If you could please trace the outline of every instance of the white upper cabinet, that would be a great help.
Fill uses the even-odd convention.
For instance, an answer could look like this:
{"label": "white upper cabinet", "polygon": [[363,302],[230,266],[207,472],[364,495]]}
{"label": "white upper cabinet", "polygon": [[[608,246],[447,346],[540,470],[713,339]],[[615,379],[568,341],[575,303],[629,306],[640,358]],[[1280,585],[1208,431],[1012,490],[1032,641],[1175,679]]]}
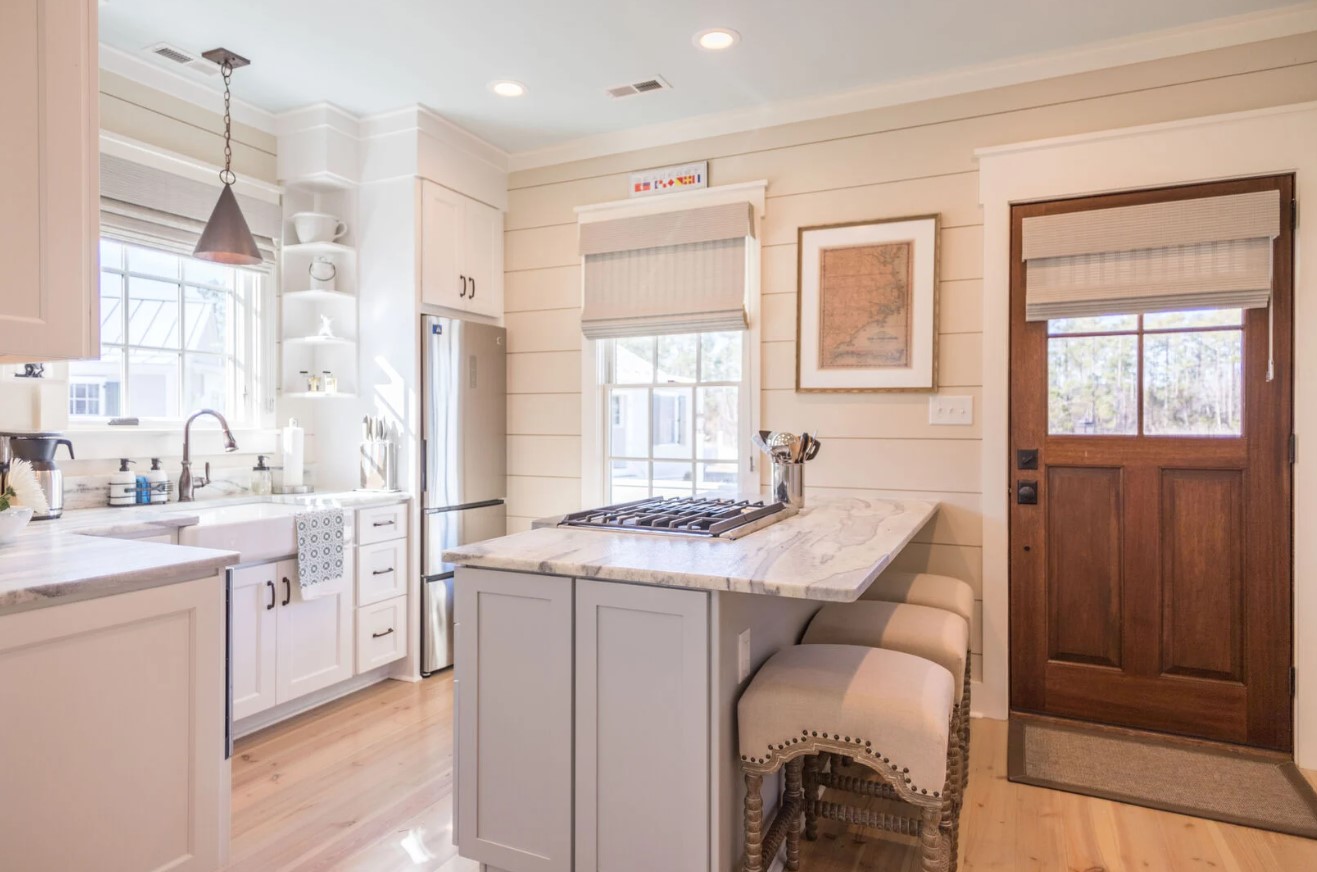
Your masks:
{"label": "white upper cabinet", "polygon": [[492,317],[501,317],[503,313],[503,215],[498,210],[429,181],[422,183],[422,268],[421,273],[422,299],[425,303]]}
{"label": "white upper cabinet", "polygon": [[0,295],[0,362],[82,358],[99,356],[98,234],[99,230],[97,0],[3,0],[0,4],[0,56],[6,60],[0,84],[0,205],[0,261],[5,264],[4,290]]}

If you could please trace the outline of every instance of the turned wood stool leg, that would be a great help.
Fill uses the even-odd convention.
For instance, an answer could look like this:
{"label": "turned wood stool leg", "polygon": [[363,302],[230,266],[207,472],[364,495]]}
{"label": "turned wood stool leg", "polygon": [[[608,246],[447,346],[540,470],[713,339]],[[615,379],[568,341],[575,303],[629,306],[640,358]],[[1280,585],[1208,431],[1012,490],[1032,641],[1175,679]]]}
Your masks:
{"label": "turned wood stool leg", "polygon": [[804,759],[804,801],[805,805],[804,832],[805,839],[812,841],[818,839],[818,811],[814,803],[817,799],[817,792],[820,770],[821,755],[810,755]]}
{"label": "turned wood stool leg", "polygon": [[747,772],[745,775],[746,793],[744,808],[744,832],[745,850],[744,872],[763,872],[762,844],[763,840],[763,824],[762,775]]}
{"label": "turned wood stool leg", "polygon": [[786,840],[786,869],[790,872],[797,872],[800,868],[800,842],[802,819],[800,806],[804,798],[802,783],[802,769],[804,760],[798,757],[786,763],[785,785],[783,806],[795,808],[787,827]]}

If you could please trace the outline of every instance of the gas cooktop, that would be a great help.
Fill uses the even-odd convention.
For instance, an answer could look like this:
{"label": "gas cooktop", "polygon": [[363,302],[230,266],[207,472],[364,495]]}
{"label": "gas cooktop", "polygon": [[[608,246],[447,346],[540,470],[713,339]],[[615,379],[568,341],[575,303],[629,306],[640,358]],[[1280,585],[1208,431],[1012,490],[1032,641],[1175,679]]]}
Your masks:
{"label": "gas cooktop", "polygon": [[655,497],[568,514],[559,522],[559,526],[717,538],[738,538],[795,514],[797,510],[781,502],[777,502],[695,497]]}

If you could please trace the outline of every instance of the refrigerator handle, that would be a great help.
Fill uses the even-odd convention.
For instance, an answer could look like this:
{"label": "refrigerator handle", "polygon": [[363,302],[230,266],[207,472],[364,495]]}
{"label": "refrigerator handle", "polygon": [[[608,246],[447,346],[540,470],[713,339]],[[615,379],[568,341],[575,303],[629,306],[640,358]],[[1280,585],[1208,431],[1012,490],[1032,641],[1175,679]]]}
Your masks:
{"label": "refrigerator handle", "polygon": [[425,507],[428,501],[428,467],[429,463],[428,446],[428,440],[423,437],[421,441],[421,481],[420,485],[422,506]]}

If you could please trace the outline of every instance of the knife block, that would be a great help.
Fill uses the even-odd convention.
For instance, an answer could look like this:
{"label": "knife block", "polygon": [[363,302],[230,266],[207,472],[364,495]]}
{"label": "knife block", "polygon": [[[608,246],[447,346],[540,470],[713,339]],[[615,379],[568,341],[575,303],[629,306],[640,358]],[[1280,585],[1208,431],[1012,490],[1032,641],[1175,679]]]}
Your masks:
{"label": "knife block", "polygon": [[360,443],[360,490],[378,490],[391,491],[396,490],[396,450],[393,442],[384,440],[370,440]]}

